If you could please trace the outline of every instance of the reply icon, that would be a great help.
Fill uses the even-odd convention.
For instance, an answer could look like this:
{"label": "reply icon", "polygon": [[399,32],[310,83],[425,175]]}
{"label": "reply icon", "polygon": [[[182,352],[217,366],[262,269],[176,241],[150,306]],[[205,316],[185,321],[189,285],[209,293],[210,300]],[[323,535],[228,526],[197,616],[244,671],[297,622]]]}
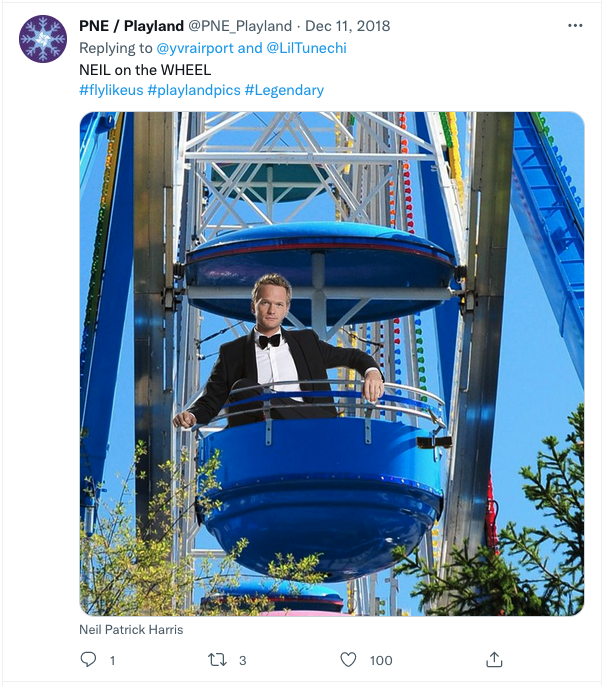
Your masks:
{"label": "reply icon", "polygon": [[93,652],[83,652],[81,655],[81,661],[86,664],[87,667],[91,666],[96,660],[96,654]]}

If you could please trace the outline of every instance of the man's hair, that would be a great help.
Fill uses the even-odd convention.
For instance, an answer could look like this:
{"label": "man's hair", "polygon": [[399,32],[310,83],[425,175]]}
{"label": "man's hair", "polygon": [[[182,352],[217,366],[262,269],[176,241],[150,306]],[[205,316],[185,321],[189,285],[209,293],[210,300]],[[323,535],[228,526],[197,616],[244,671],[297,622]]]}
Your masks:
{"label": "man's hair", "polygon": [[292,286],[285,278],[278,274],[265,274],[256,281],[252,291],[252,300],[255,304],[259,296],[260,288],[264,285],[273,285],[285,288],[286,292],[287,304],[290,305],[292,294]]}

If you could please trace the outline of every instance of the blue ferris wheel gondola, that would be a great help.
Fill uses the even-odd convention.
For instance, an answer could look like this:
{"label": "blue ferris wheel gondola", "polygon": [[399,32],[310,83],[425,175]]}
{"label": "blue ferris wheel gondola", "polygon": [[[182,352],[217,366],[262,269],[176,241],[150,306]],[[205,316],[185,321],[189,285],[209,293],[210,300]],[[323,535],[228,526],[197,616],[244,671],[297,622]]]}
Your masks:
{"label": "blue ferris wheel gondola", "polygon": [[448,297],[448,289],[454,273],[453,257],[434,243],[411,234],[382,227],[344,222],[302,222],[225,232],[189,253],[186,262],[186,275],[190,304],[216,314],[252,321],[249,291],[258,277],[264,273],[277,272],[289,280],[295,290],[291,311],[306,327],[312,324],[311,286],[314,280],[314,255],[322,255],[321,289],[326,295],[326,324],[333,325],[350,311],[352,301],[368,298],[368,302],[346,321],[350,324],[381,320],[409,314],[438,305]]}
{"label": "blue ferris wheel gondola", "polygon": [[313,585],[289,581],[280,581],[267,577],[241,576],[229,583],[229,579],[222,583],[217,584],[212,593],[201,601],[202,606],[210,604],[224,604],[228,609],[228,597],[236,597],[245,607],[247,599],[254,600],[264,598],[271,604],[274,611],[286,610],[334,613],[340,613],[343,608],[343,598],[332,589],[321,585]]}
{"label": "blue ferris wheel gondola", "polygon": [[388,568],[394,563],[393,548],[403,546],[409,551],[416,547],[441,514],[443,498],[440,482],[440,463],[434,451],[419,448],[417,439],[429,437],[430,433],[406,422],[350,417],[332,419],[280,420],[268,427],[262,422],[211,433],[203,440],[201,460],[206,460],[217,451],[221,463],[216,476],[221,488],[214,494],[222,503],[205,518],[205,525],[225,551],[231,551],[243,537],[249,541],[237,561],[245,567],[266,575],[277,556],[292,555],[296,561],[312,555],[319,555],[318,571],[326,575],[325,581],[331,583],[353,579]]}

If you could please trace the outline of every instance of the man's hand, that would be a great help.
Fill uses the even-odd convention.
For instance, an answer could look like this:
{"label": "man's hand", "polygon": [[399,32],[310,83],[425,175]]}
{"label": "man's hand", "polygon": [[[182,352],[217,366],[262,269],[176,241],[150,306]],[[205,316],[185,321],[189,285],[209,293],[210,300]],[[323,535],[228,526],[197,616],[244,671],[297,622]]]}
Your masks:
{"label": "man's hand", "polygon": [[384,386],[381,373],[377,370],[369,370],[365,377],[362,395],[367,401],[374,403],[384,394]]}
{"label": "man's hand", "polygon": [[194,426],[197,422],[196,416],[191,413],[187,411],[183,411],[175,416],[172,421],[175,428],[182,428],[189,429]]}

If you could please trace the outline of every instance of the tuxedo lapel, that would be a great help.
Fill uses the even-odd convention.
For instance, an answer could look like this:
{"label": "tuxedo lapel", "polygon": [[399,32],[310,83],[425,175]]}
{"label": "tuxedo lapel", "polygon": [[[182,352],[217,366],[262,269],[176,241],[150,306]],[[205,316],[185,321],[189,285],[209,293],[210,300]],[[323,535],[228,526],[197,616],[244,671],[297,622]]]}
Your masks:
{"label": "tuxedo lapel", "polygon": [[310,368],[307,361],[305,353],[300,343],[292,332],[289,332],[282,329],[284,337],[290,349],[298,374],[299,380],[302,380],[311,378]]}
{"label": "tuxedo lapel", "polygon": [[244,357],[244,378],[247,378],[254,382],[258,382],[258,372],[256,360],[254,329],[248,333],[246,339]]}

